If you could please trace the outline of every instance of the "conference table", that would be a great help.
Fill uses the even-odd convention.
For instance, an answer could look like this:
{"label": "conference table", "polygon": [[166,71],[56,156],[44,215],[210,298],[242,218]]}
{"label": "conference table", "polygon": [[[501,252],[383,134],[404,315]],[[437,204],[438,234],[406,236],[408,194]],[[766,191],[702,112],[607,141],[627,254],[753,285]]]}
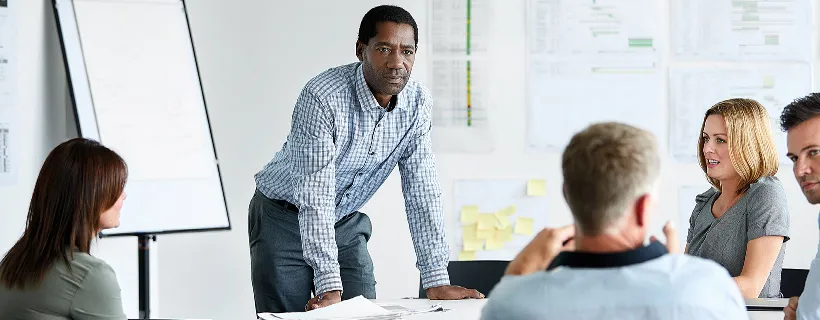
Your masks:
{"label": "conference table", "polygon": [[[384,300],[378,299],[373,301],[380,305],[398,305],[412,309],[424,309],[435,304],[440,304],[447,311],[434,312],[411,315],[403,317],[403,319],[420,320],[459,319],[463,319],[467,320],[480,318],[482,308],[487,301],[486,299],[459,300],[457,301],[432,301],[425,299],[402,299]],[[783,311],[748,311],[750,320],[782,320],[784,316]]]}

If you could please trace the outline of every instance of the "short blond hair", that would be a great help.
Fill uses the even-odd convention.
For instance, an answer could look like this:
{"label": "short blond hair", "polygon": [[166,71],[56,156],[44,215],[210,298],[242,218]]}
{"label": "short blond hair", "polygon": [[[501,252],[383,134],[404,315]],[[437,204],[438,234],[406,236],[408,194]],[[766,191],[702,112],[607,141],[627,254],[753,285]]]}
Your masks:
{"label": "short blond hair", "polygon": [[[719,115],[723,117],[725,122],[730,161],[740,177],[740,183],[738,187],[738,194],[745,192],[750,185],[762,177],[775,175],[778,170],[779,162],[768,112],[760,103],[752,99],[735,98],[722,101],[714,105],[705,113],[698,142],[698,157],[700,166],[705,175],[707,171],[706,160],[703,153],[704,141],[702,135],[706,120],[710,115]],[[712,178],[707,175],[707,179],[716,189],[721,190],[720,182],[716,179]]]}
{"label": "short blond hair", "polygon": [[653,192],[659,176],[660,163],[655,136],[649,132],[623,123],[608,122],[591,125],[572,137],[562,156],[562,165],[564,181],[564,195],[575,219],[576,224],[585,235],[597,235],[605,232],[620,221],[625,210],[642,195]]}

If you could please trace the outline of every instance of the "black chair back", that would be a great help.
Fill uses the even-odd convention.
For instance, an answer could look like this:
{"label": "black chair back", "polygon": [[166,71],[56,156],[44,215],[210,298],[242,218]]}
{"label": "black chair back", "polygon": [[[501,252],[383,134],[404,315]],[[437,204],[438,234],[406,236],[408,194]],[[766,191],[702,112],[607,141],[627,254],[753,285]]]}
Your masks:
{"label": "black chair back", "polygon": [[[469,288],[475,289],[482,293],[488,297],[490,292],[503,276],[509,261],[501,261],[485,260],[483,261],[451,261],[448,265],[448,271],[451,284]],[[419,284],[419,298],[427,298],[425,289]]]}
{"label": "black chair back", "polygon": [[784,295],[782,296],[787,298],[801,295],[805,286],[806,281],[809,270],[801,269],[787,269],[783,268],[781,275],[781,293]]}
{"label": "black chair back", "polygon": [[[500,261],[487,260],[483,261],[450,261],[448,268],[451,284],[475,289],[482,293],[488,297],[490,292],[500,280],[503,276],[509,261]],[[785,298],[801,295],[805,286],[806,281],[809,270],[803,269],[789,269],[783,268],[781,275],[781,292]],[[419,283],[419,298],[426,298],[426,292]]]}

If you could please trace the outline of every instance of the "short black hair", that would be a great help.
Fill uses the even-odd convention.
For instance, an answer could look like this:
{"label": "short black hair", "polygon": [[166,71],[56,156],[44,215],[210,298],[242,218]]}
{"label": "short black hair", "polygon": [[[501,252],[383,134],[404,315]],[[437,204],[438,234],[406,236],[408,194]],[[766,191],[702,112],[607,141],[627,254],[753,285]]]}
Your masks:
{"label": "short black hair", "polygon": [[785,107],[782,112],[780,118],[780,124],[782,131],[787,131],[803,122],[815,117],[820,116],[820,93],[812,93],[804,97],[796,99]]}
{"label": "short black hair", "polygon": [[360,25],[358,35],[358,41],[366,45],[368,44],[370,39],[376,36],[377,31],[376,27],[378,23],[385,22],[393,22],[401,24],[407,24],[413,27],[414,35],[414,39],[416,47],[418,46],[418,28],[414,19],[410,13],[401,7],[390,5],[382,5],[373,8],[366,13],[363,18]]}

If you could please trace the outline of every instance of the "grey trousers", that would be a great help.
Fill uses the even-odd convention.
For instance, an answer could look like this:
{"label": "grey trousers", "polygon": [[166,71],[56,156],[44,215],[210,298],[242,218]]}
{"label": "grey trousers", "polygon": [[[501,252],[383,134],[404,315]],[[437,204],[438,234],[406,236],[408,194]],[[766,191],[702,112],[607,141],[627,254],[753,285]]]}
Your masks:
{"label": "grey trousers", "polygon": [[[315,271],[304,260],[297,212],[276,201],[270,199],[257,190],[250,202],[248,228],[251,264],[251,276],[256,312],[294,312],[303,311],[314,290],[313,280]],[[367,243],[372,233],[372,225],[368,216],[360,212],[353,212],[335,224],[335,232],[343,291],[342,299],[349,299],[361,295],[369,299],[376,299],[373,264],[367,248]]]}

